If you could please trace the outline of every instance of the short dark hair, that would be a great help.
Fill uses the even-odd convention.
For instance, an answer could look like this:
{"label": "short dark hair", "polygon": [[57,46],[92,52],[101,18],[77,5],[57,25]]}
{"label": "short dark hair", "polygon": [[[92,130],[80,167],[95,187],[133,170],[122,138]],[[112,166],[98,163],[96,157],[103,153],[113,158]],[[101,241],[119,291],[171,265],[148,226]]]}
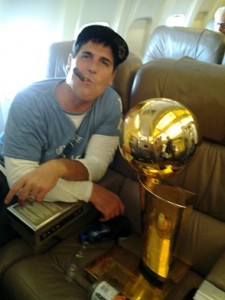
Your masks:
{"label": "short dark hair", "polygon": [[106,26],[100,25],[91,25],[86,27],[79,33],[79,34],[76,40],[73,44],[72,49],[72,54],[73,58],[76,56],[82,46],[88,42],[91,41],[95,43],[102,44],[105,46],[107,46],[111,47],[113,53],[114,61],[114,69],[126,59],[129,53],[129,49],[127,44],[123,38],[113,30],[110,28]]}

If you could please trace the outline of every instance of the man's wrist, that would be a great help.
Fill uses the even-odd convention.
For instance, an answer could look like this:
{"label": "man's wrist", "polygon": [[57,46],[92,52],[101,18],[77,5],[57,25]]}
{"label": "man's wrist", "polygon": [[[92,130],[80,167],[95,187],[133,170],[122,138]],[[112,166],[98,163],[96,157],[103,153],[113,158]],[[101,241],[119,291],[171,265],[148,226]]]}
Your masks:
{"label": "man's wrist", "polygon": [[76,160],[72,160],[63,158],[58,158],[60,159],[56,159],[52,160],[53,166],[53,168],[60,178],[67,180],[72,180],[79,181],[88,180],[89,178],[89,174],[87,169],[80,161]]}

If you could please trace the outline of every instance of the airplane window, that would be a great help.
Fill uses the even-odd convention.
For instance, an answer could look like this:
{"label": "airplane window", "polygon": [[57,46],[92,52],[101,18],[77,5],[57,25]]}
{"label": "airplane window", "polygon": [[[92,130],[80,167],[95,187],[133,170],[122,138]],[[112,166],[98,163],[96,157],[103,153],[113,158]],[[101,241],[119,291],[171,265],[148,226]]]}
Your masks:
{"label": "airplane window", "polygon": [[[45,75],[48,55],[48,49],[51,43],[49,39],[49,33],[46,29],[46,25],[40,21],[20,19],[10,22],[3,27],[1,27],[1,34],[2,38],[0,58],[1,71],[0,76],[0,95],[3,100],[0,109],[1,120],[5,123],[9,107],[16,93],[23,88],[33,82],[43,79]],[[1,133],[2,128],[0,128]]]}
{"label": "airplane window", "polygon": [[166,25],[169,26],[185,26],[185,15],[183,14],[177,14],[173,15],[169,17],[168,18],[166,22]]}
{"label": "airplane window", "polygon": [[126,40],[129,46],[131,52],[135,53],[141,57],[143,56],[146,44],[146,42],[149,38],[148,34],[149,34],[152,23],[152,19],[150,18],[142,18],[134,21],[131,25],[128,32]]}
{"label": "airplane window", "polygon": [[[52,35],[52,30],[44,20],[40,20],[28,18],[19,18],[9,22],[0,28],[1,37],[3,37],[0,50],[0,63],[1,67],[0,80],[0,133],[2,130],[7,118],[9,108],[16,93],[33,82],[44,79],[46,74],[46,70],[49,48],[52,43],[58,40],[59,31],[57,31]],[[108,22],[98,22],[98,24],[109,26]],[[89,25],[88,23],[83,26]]]}
{"label": "airplane window", "polygon": [[209,20],[206,25],[205,28],[210,30],[214,30],[214,18],[213,18]]}
{"label": "airplane window", "polygon": [[26,85],[34,81],[43,78],[45,71],[49,41],[49,38],[46,33],[46,27],[39,22],[28,20],[20,20],[12,22],[5,27],[3,34],[6,42],[2,44],[3,48],[2,50],[4,59],[2,63],[3,72],[1,72],[1,82],[5,80],[4,85],[6,88],[8,96],[13,94]]}
{"label": "airplane window", "polygon": [[[206,28],[213,29],[214,23],[214,19],[209,20],[208,19],[208,12],[206,11],[202,11],[198,13],[193,21],[192,26],[198,28]],[[208,20],[208,24],[206,24],[206,21]],[[211,27],[211,28],[208,27],[212,26]]]}

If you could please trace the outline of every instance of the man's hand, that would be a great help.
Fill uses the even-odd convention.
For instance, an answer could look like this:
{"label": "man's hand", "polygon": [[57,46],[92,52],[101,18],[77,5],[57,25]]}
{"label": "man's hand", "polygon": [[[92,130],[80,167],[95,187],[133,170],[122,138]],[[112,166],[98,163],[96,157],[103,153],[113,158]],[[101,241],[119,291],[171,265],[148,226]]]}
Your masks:
{"label": "man's hand", "polygon": [[102,186],[97,184],[93,184],[93,188],[92,193],[90,200],[90,201],[96,208],[98,210],[103,214],[103,217],[99,220],[102,221],[106,221],[110,219],[119,215],[123,214],[125,209],[124,205],[116,194],[110,191]]}
{"label": "man's hand", "polygon": [[7,195],[5,199],[5,204],[9,204],[12,200],[16,194],[20,203],[23,204],[27,200],[33,202],[34,200],[39,202],[43,201],[45,196],[56,184],[60,176],[59,171],[57,168],[57,165],[53,160],[52,163],[48,162],[43,164],[39,166],[34,170],[21,177],[12,187]]}

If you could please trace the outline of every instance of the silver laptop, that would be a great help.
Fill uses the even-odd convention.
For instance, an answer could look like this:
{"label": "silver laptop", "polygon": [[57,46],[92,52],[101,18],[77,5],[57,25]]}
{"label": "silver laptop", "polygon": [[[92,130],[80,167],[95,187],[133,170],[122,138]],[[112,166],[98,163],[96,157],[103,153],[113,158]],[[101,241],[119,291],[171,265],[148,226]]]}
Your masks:
{"label": "silver laptop", "polygon": [[36,251],[39,252],[48,247],[56,242],[58,236],[64,231],[68,229],[68,227],[73,225],[82,214],[84,210],[84,206],[82,202],[71,203],[59,202],[43,202],[41,203],[35,202],[32,204],[26,203],[23,205],[18,204],[18,203],[8,207],[8,214],[10,218],[12,226],[17,232],[27,240],[31,242]]}

